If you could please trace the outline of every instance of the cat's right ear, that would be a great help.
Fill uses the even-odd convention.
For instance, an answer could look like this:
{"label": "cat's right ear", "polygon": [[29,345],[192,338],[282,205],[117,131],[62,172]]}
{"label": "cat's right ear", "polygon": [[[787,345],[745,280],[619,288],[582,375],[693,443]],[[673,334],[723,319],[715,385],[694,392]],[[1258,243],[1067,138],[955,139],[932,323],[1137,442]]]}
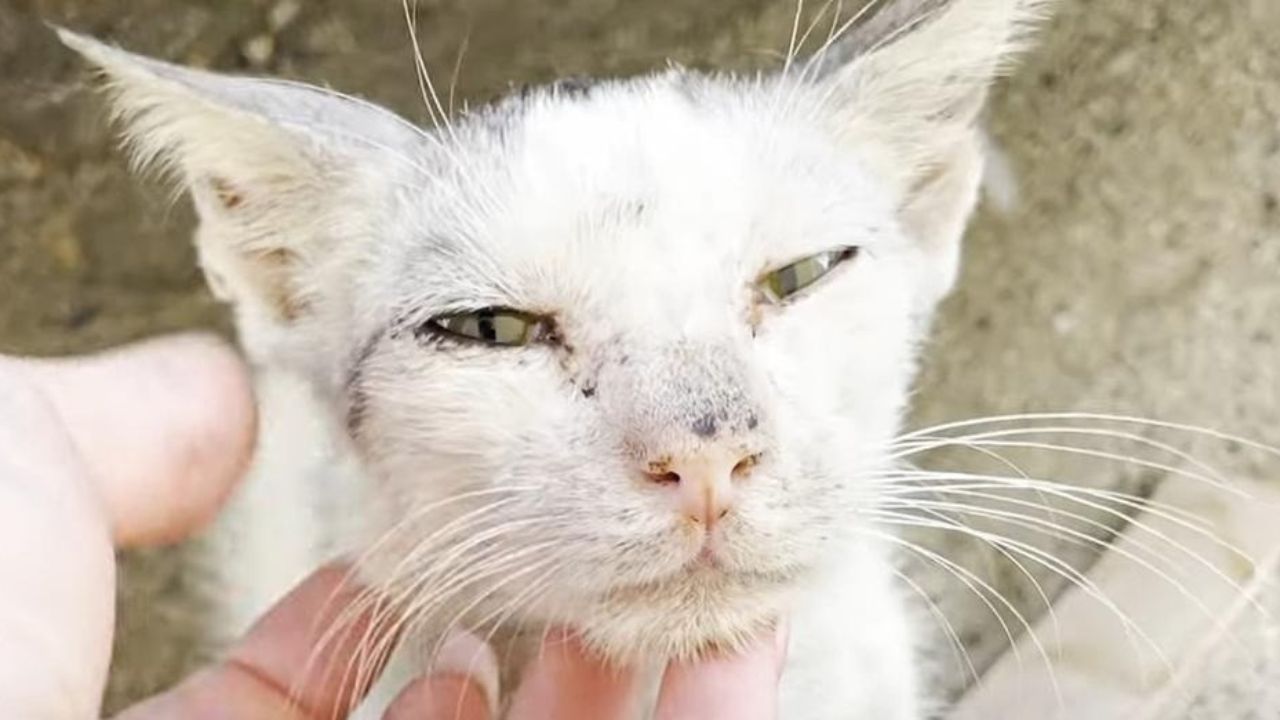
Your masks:
{"label": "cat's right ear", "polygon": [[183,68],[132,54],[62,29],[55,29],[63,42],[99,68],[105,79],[112,107],[137,166],[161,169],[175,178],[190,192],[201,219],[198,241],[202,265],[216,294],[235,303],[242,330],[277,328],[304,322],[341,291],[342,279],[323,277],[326,272],[340,272],[340,258],[377,232],[377,211],[414,170],[409,158],[425,136],[393,114],[370,104],[318,88],[280,81],[234,77]]}
{"label": "cat's right ear", "polygon": [[836,48],[814,60],[822,70],[821,82],[827,106],[832,108],[839,133],[858,146],[900,197],[900,220],[930,260],[926,302],[932,303],[949,289],[956,273],[960,238],[976,202],[984,155],[977,120],[991,82],[1027,43],[1032,30],[1048,11],[1051,0],[872,0],[879,12],[849,33]]}

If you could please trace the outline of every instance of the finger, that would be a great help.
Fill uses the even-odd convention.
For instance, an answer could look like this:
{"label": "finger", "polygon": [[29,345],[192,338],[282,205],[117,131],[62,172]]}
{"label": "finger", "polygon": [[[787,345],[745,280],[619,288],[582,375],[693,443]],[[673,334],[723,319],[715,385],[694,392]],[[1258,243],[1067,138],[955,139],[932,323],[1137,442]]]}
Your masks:
{"label": "finger", "polygon": [[465,676],[435,676],[414,681],[400,693],[385,714],[384,720],[487,720],[491,717],[485,691],[480,684]]}
{"label": "finger", "polygon": [[712,657],[689,663],[672,663],[663,676],[655,720],[695,720],[714,717],[733,718],[737,720],[773,720],[776,716],[778,684],[784,660],[787,640],[786,630],[783,626],[773,634],[761,638],[744,652],[733,657]]}
{"label": "finger", "polygon": [[0,565],[4,574],[0,589],[0,707],[5,717],[91,717],[97,714],[109,662],[114,611],[114,561],[110,533],[98,499],[50,402],[11,364],[0,357]]}
{"label": "finger", "polygon": [[130,545],[168,542],[186,536],[210,520],[246,467],[254,445],[256,417],[249,374],[241,360],[223,343],[205,336],[180,336],[147,342],[85,358],[22,361],[27,373],[51,403],[71,437],[104,502],[116,544]]}
{"label": "finger", "polygon": [[634,673],[612,667],[592,656],[575,636],[563,631],[554,631],[543,643],[539,655],[529,667],[513,701],[510,718],[514,720],[597,720],[631,717],[637,699]]}
{"label": "finger", "polygon": [[194,676],[173,691],[127,711],[122,717],[131,720],[156,720],[172,718],[302,718],[322,720],[343,716],[361,700],[379,674],[392,644],[390,634],[396,623],[362,600],[368,597],[350,578],[349,569],[336,565],[318,571],[296,588],[257,623],[223,663]]}

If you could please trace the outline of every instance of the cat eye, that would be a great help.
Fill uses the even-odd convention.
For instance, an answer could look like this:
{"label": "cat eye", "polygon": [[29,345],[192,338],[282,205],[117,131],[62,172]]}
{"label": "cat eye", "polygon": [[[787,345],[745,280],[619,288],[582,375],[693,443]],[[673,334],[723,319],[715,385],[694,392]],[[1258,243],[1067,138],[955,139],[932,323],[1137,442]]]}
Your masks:
{"label": "cat eye", "polygon": [[844,247],[814,255],[768,273],[760,278],[758,285],[771,302],[785,301],[820,280],[842,263],[855,259],[860,251],[858,247]]}
{"label": "cat eye", "polygon": [[505,308],[486,308],[481,310],[438,316],[428,321],[425,327],[439,334],[492,345],[509,347],[522,346],[553,337],[552,321],[548,318]]}

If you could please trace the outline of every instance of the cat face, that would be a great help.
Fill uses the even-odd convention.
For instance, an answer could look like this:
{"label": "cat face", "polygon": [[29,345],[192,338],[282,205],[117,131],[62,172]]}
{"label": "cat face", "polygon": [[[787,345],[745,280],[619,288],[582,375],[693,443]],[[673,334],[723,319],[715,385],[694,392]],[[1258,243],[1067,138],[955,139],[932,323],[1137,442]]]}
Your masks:
{"label": "cat face", "polygon": [[[403,538],[411,545],[443,522],[486,507],[451,542],[486,536],[465,554],[466,564],[522,573],[524,580],[494,592],[494,606],[520,603],[560,621],[578,621],[608,606],[610,615],[645,616],[616,639],[610,622],[596,631],[610,647],[631,648],[672,637],[688,645],[660,651],[690,651],[713,637],[752,629],[840,538],[848,538],[874,496],[875,477],[905,401],[922,293],[921,252],[900,230],[893,201],[851,150],[798,107],[772,116],[759,110],[778,89],[725,87],[685,74],[604,86],[573,98],[549,93],[506,106],[458,131],[464,190],[452,198],[423,204],[432,189],[408,186],[396,203],[408,233],[370,251],[366,281],[380,290],[359,314],[372,319],[344,382],[349,428],[374,477],[394,499],[394,523],[423,507],[437,507]],[[548,324],[543,336],[513,347],[455,334],[433,317],[467,318],[481,308],[512,308]],[[842,250],[849,256],[789,298],[770,296],[769,273]],[[702,633],[654,631],[656,623],[706,628]],[[670,611],[679,604],[709,617],[695,619]]]}
{"label": "cat face", "polygon": [[422,131],[360,101],[311,88],[188,71],[132,56],[65,33],[64,39],[105,69],[140,160],[167,163],[190,189],[201,217],[200,256],[214,289],[233,303],[250,353],[308,376],[328,400],[375,488],[366,572],[426,623],[528,620],[567,623],[616,657],[685,655],[712,644],[733,644],[774,621],[793,591],[863,538],[861,512],[873,507],[914,368],[914,347],[932,309],[954,276],[959,237],[974,202],[982,164],[972,123],[989,78],[1036,2],[959,0],[912,32],[820,73],[810,66],[752,81],[679,72],[576,89],[557,86],[511,99],[432,131]]}

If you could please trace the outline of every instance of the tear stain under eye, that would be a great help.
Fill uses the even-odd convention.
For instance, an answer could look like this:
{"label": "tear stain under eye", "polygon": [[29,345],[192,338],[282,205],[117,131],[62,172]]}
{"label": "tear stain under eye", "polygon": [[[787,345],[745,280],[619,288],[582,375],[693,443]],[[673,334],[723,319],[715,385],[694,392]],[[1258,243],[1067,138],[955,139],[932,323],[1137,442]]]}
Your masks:
{"label": "tear stain under eye", "polygon": [[648,462],[646,467],[648,472],[654,475],[661,475],[670,472],[673,460],[671,456],[667,455],[663,455],[656,459]]}
{"label": "tear stain under eye", "polygon": [[746,323],[753,338],[757,336],[759,329],[763,322],[770,305],[759,288],[752,287],[746,292],[748,293],[745,316]]}
{"label": "tear stain under eye", "polygon": [[365,366],[383,339],[389,336],[396,337],[398,333],[397,328],[391,327],[380,331],[364,343],[354,357],[345,375],[343,385],[346,402],[346,410],[344,423],[348,436],[354,440],[360,433],[367,409],[368,397],[364,387]]}
{"label": "tear stain under eye", "polygon": [[[592,399],[596,397],[599,389],[599,380],[604,366],[609,360],[598,356],[588,360],[590,366],[585,371],[581,369],[572,347],[566,343],[561,346],[564,351],[561,357],[560,364],[571,384],[577,387],[583,398]],[[627,356],[623,355],[623,360],[617,364],[624,365]]]}

